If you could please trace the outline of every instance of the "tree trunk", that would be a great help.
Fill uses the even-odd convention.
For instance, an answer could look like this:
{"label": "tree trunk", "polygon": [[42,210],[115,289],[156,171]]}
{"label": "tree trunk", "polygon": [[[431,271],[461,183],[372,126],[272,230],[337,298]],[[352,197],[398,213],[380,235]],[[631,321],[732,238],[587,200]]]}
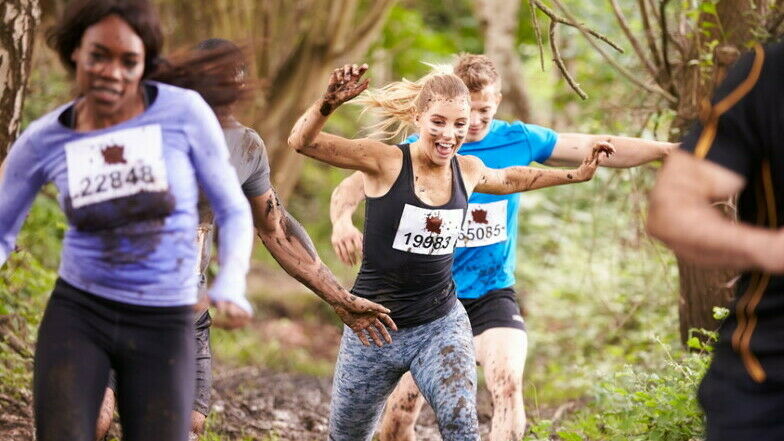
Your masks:
{"label": "tree trunk", "polygon": [[20,129],[22,111],[31,61],[35,31],[40,18],[40,8],[37,0],[4,0],[0,5],[0,19],[3,23],[0,27],[0,164],[4,160]]}
{"label": "tree trunk", "polygon": [[331,70],[344,63],[359,63],[380,32],[394,0],[333,0],[329,2],[318,0],[159,0],[164,21],[168,26],[175,47],[194,45],[199,38],[218,36],[248,43],[252,56],[252,71],[261,89],[244,119],[250,121],[251,126],[259,131],[267,146],[272,167],[272,180],[279,194],[285,199],[293,190],[298,181],[303,157],[287,147],[287,137],[297,118],[323,93]]}
{"label": "tree trunk", "polygon": [[501,113],[508,113],[523,121],[531,122],[531,114],[529,101],[524,88],[524,80],[521,61],[516,51],[516,42],[520,4],[520,0],[476,0],[475,5],[475,13],[482,29],[485,53],[493,62],[502,78],[502,90],[504,97],[501,107]]}

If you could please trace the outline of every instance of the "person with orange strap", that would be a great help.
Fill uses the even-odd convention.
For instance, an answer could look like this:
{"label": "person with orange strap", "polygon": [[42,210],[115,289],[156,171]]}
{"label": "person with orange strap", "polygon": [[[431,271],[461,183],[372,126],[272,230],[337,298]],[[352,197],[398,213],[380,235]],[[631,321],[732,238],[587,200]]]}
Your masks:
{"label": "person with orange strap", "polygon": [[[710,113],[683,140],[682,149],[671,154],[662,169],[652,194],[648,228],[651,234],[665,242],[679,256],[700,265],[744,271],[737,284],[736,301],[720,330],[713,361],[699,388],[698,398],[707,416],[707,441],[744,440],[771,441],[784,439],[784,344],[784,164],[784,42],[765,47],[757,46],[753,52],[742,57],[716,92]],[[738,194],[738,223],[726,218],[712,205]]]}

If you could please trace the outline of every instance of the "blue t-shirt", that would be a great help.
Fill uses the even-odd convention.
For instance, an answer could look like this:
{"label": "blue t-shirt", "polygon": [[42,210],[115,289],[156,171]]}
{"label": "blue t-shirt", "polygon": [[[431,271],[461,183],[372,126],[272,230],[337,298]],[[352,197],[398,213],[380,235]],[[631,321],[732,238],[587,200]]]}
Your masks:
{"label": "blue t-shirt", "polygon": [[69,227],[65,234],[59,274],[65,281],[87,292],[119,302],[151,306],[180,306],[196,303],[198,277],[196,236],[198,191],[200,185],[210,202],[221,231],[219,257],[221,269],[209,294],[214,301],[229,300],[250,311],[250,305],[245,298],[245,276],[248,268],[252,241],[252,224],[249,207],[232,168],[222,130],[211,109],[196,92],[162,84],[149,82],[158,89],[156,99],[142,114],[108,128],[79,133],[61,122],[60,117],[73,103],[66,104],[32,123],[10,150],[0,182],[0,267],[14,247],[15,238],[38,191],[46,183],[53,182],[59,190],[58,200],[68,219]]}
{"label": "blue t-shirt", "polygon": [[[474,192],[471,196],[464,226],[454,256],[453,275],[457,288],[457,297],[468,299],[478,298],[493,290],[514,286],[515,280],[516,248],[519,202],[519,193],[507,195],[493,195]],[[544,162],[550,157],[557,141],[557,133],[549,129],[517,121],[512,123],[494,119],[488,133],[481,141],[463,144],[458,152],[462,155],[471,155],[480,158],[489,168],[503,168],[513,166],[526,166],[533,162]],[[412,142],[419,138],[414,134],[405,141]]]}

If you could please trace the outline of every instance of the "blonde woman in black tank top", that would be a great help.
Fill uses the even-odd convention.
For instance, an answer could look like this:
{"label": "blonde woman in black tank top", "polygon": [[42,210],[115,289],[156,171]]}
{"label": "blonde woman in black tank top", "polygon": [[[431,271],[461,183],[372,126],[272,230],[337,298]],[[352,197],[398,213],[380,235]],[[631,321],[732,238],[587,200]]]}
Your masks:
{"label": "blonde woman in black tank top", "polygon": [[[450,74],[431,74],[416,82],[397,82],[375,91],[369,91],[357,101],[383,116],[376,131],[396,137],[408,126],[417,127],[421,139],[409,145],[396,146],[371,139],[347,139],[320,131],[333,110],[366,90],[369,80],[360,80],[368,65],[347,65],[332,72],[326,93],[301,116],[290,134],[289,145],[298,152],[335,166],[362,171],[367,201],[364,259],[352,293],[385,305],[400,328],[389,334],[384,323],[378,321],[373,332],[351,334],[345,327],[335,374],[330,417],[330,440],[370,440],[385,400],[401,376],[409,370],[436,414],[443,440],[479,440],[475,403],[476,379],[471,330],[464,309],[456,300],[451,275],[451,262],[455,239],[461,227],[468,197],[474,191],[493,194],[505,194],[590,180],[598,165],[600,152],[610,156],[615,150],[607,143],[598,144],[579,169],[565,170],[516,167],[489,169],[476,157],[455,155],[467,135],[470,92],[459,78]],[[379,343],[379,334],[390,343],[384,347],[370,346],[368,336]]]}

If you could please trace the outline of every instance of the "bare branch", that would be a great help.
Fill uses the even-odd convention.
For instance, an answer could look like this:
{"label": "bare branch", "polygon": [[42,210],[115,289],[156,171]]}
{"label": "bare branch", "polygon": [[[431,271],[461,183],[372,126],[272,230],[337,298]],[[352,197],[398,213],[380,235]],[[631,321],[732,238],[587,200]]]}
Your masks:
{"label": "bare branch", "polygon": [[358,36],[354,41],[352,47],[335,56],[344,57],[351,59],[357,59],[365,54],[374,41],[378,38],[380,30],[384,25],[386,21],[386,15],[390,12],[393,0],[377,0],[372,10],[368,12],[364,21],[357,29],[356,35]]}
{"label": "bare branch", "polygon": [[[670,38],[667,21],[666,8],[669,0],[661,0],[659,7],[660,8],[659,12],[662,46],[662,54],[664,63],[664,67],[667,74],[667,81],[671,84],[673,76],[672,75],[672,69],[669,58],[668,49],[668,42]],[[670,90],[674,93],[674,87],[671,86]]]}
{"label": "bare branch", "polygon": [[[658,94],[664,97],[669,101],[674,103],[678,100],[671,94],[657,85],[651,85],[643,82],[627,69],[621,65],[614,59],[600,46],[590,37],[590,33],[578,22],[575,26],[583,33],[587,40],[605,59],[609,63],[621,74],[634,84],[652,93]],[[560,0],[552,0],[570,21],[576,22],[571,12],[564,6]]]}
{"label": "bare branch", "polygon": [[594,37],[600,39],[620,53],[624,53],[624,50],[617,44],[602,34],[592,29],[588,28],[572,19],[568,19],[560,16],[541,2],[540,0],[531,0],[537,7],[540,10],[553,21],[580,29]]}
{"label": "bare branch", "polygon": [[373,2],[373,6],[365,15],[365,17],[362,22],[356,28],[356,34],[361,36],[371,32],[373,28],[377,27],[380,21],[383,25],[385,14],[386,16],[395,0],[377,0]]}
{"label": "bare branch", "polygon": [[555,34],[555,30],[558,22],[554,20],[551,20],[549,28],[549,40],[551,49],[553,56],[553,60],[565,79],[572,89],[579,95],[581,99],[586,100],[588,97],[586,93],[582,90],[569,73],[560,54],[557,43]]}
{"label": "bare branch", "polygon": [[651,13],[645,0],[638,0],[638,3],[643,23],[644,32],[649,48],[650,53],[653,57],[653,62],[660,67],[663,63],[659,50],[656,43],[656,39],[651,25],[651,21],[650,17]]}
{"label": "bare branch", "polygon": [[354,28],[353,21],[357,7],[358,0],[345,0],[337,1],[333,0],[331,3],[329,13],[326,29],[331,36],[329,39],[331,53],[339,53],[343,51],[346,46],[349,46],[348,41],[352,36]]}
{"label": "bare branch", "polygon": [[609,0],[617,20],[622,30],[631,44],[635,52],[643,65],[646,68],[653,78],[657,78],[659,74],[658,70],[648,58],[645,54],[640,43],[631,31],[628,22],[616,0]]}
{"label": "bare branch", "polygon": [[536,8],[533,0],[529,0],[529,7],[531,15],[531,18],[534,29],[540,56],[540,62],[542,71],[545,71],[544,60],[543,44],[542,41],[541,32],[538,25],[538,21],[536,15]]}

